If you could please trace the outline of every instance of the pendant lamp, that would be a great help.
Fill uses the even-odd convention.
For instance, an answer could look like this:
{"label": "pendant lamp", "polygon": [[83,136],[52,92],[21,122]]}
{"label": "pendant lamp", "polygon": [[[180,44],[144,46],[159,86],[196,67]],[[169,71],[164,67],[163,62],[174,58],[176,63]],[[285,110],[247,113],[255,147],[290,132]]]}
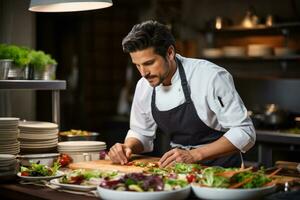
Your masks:
{"label": "pendant lamp", "polygon": [[112,6],[113,4],[112,0],[31,0],[29,10],[35,12],[70,12],[77,11],[92,10],[104,8]]}

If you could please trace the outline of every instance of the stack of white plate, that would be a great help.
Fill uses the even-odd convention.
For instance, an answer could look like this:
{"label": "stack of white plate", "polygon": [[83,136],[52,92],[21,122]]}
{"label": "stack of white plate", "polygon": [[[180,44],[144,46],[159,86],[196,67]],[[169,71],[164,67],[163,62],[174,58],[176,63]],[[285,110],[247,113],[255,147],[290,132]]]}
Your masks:
{"label": "stack of white plate", "polygon": [[99,160],[100,158],[100,151],[102,151],[106,149],[106,143],[101,141],[70,141],[66,142],[59,142],[58,145],[58,152],[61,153],[67,154],[72,157],[73,161],[73,162],[77,162],[95,160]]}
{"label": "stack of white plate", "polygon": [[55,150],[56,150],[58,141],[58,132],[59,132],[57,124],[48,122],[30,121],[26,121],[24,122],[20,122],[19,126],[20,134],[19,140],[21,144],[20,143],[21,149],[21,153],[40,153],[51,152]]}
{"label": "stack of white plate", "polygon": [[61,152],[88,152],[105,150],[106,148],[106,143],[101,141],[70,141],[66,142],[59,142],[58,145],[58,151]]}
{"label": "stack of white plate", "polygon": [[0,154],[0,179],[1,179],[8,176],[15,175],[17,172],[17,161],[15,155],[7,154]]}
{"label": "stack of white plate", "polygon": [[20,144],[17,140],[18,136],[18,130],[19,118],[10,118],[6,117],[4,118],[0,118],[0,154],[18,154],[20,151]]}

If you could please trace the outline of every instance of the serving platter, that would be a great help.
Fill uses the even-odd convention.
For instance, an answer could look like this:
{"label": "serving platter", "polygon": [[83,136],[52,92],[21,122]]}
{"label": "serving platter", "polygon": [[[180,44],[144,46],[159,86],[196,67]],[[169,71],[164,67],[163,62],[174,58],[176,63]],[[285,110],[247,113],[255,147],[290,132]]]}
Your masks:
{"label": "serving platter", "polygon": [[22,177],[21,172],[17,173],[17,176],[21,178],[22,180],[27,181],[36,181],[45,180],[49,180],[61,177],[65,174],[61,171],[57,171],[56,175],[52,176],[23,176]]}
{"label": "serving platter", "polygon": [[258,199],[261,197],[274,192],[276,189],[276,185],[274,184],[270,186],[263,187],[250,189],[235,189],[221,188],[205,187],[201,186],[198,184],[191,184],[192,189],[195,194],[195,195],[201,199],[220,200],[226,199],[237,200]]}
{"label": "serving platter", "polygon": [[70,190],[81,191],[87,191],[96,190],[97,185],[85,185],[71,184],[67,184],[61,183],[59,182],[59,178],[54,179],[50,180],[50,182],[53,186],[54,185],[58,186],[64,189]]}
{"label": "serving platter", "polygon": [[155,199],[164,200],[171,200],[169,199],[176,200],[180,200],[185,199],[189,196],[191,189],[190,185],[187,186],[183,188],[169,191],[165,191],[145,192],[123,191],[108,189],[98,186],[97,187],[97,191],[101,199],[110,200],[118,200],[126,198],[126,199],[135,200],[151,200]]}

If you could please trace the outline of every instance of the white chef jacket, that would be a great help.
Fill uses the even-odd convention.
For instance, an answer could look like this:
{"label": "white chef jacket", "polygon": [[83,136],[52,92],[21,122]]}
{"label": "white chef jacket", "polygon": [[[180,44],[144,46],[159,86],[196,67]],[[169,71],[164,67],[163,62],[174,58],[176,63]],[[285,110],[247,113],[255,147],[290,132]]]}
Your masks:
{"label": "white chef jacket", "polygon": [[[199,117],[206,125],[213,129],[225,132],[224,136],[237,148],[242,152],[246,152],[254,145],[256,138],[256,134],[251,120],[247,114],[247,110],[236,90],[234,84],[232,77],[228,71],[208,61],[200,59],[187,58],[176,54],[176,56],[181,62],[185,72],[191,94],[191,98],[193,102]],[[149,152],[153,150],[153,143],[157,126],[153,118],[151,110],[151,99],[153,88],[146,79],[142,77],[138,82],[136,88],[132,105],[130,117],[130,128],[127,134],[126,138],[133,137],[139,140],[143,144],[144,152]],[[156,107],[161,111],[169,110],[182,104],[186,101],[182,87],[178,67],[171,80],[171,85],[167,86],[160,85],[156,87]]]}

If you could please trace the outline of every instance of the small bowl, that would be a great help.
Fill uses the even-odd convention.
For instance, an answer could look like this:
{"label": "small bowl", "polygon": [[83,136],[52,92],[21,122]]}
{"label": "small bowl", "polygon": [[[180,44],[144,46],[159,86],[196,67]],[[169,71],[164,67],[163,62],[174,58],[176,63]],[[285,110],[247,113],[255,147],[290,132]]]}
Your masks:
{"label": "small bowl", "polygon": [[19,156],[20,164],[23,166],[30,166],[32,161],[33,162],[35,163],[39,162],[39,164],[42,164],[51,167],[55,161],[57,161],[58,158],[60,154],[58,153],[50,153],[48,154],[33,154],[21,155]]}

